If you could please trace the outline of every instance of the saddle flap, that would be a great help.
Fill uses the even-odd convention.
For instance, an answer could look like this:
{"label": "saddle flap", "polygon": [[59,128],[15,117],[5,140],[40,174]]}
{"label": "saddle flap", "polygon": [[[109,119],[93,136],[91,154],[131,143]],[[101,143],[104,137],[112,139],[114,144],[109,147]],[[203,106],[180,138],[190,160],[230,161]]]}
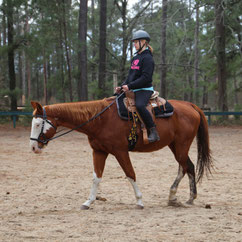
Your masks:
{"label": "saddle flap", "polygon": [[124,99],[124,103],[126,108],[127,108],[129,112],[136,112],[135,97],[135,95],[133,91],[128,91],[125,93],[126,97]]}

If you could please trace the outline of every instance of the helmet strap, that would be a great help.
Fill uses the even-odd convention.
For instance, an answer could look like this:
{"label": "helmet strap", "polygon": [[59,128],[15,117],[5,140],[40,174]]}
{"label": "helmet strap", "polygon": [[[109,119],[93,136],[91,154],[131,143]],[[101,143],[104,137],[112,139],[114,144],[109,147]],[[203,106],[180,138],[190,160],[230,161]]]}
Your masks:
{"label": "helmet strap", "polygon": [[141,46],[141,42],[139,38],[139,46],[140,46],[139,50],[135,52],[135,54],[139,53],[143,48],[146,44],[146,42],[142,45],[144,46]]}

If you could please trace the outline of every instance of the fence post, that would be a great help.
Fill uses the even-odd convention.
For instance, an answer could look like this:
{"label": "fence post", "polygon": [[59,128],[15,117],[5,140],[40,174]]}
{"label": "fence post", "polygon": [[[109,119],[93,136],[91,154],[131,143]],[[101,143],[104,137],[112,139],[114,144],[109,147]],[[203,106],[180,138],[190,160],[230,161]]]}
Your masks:
{"label": "fence post", "polygon": [[17,119],[16,115],[13,115],[13,127],[16,128],[16,119]]}

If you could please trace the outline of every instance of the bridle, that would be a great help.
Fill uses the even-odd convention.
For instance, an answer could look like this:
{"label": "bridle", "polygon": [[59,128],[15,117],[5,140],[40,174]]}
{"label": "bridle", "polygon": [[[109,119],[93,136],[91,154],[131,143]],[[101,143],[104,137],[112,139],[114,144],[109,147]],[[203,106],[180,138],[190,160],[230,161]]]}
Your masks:
{"label": "bridle", "polygon": [[44,131],[45,122],[51,125],[56,131],[57,129],[47,118],[46,111],[44,107],[43,108],[43,115],[34,115],[34,117],[39,117],[43,119],[42,124],[41,131],[38,137],[39,138],[34,138],[30,137],[30,140],[36,141],[43,144],[43,145],[47,145],[49,141],[56,139],[69,133],[82,127],[92,121],[98,117],[103,113],[120,98],[124,93],[123,91],[122,93],[117,96],[114,100],[113,102],[112,102],[106,107],[101,111],[94,116],[88,120],[72,129],[60,134],[56,136],[51,138],[47,138],[43,131]]}
{"label": "bridle", "polygon": [[38,117],[42,118],[42,122],[41,131],[38,137],[39,138],[34,138],[30,137],[30,140],[36,141],[41,143],[45,145],[47,145],[50,139],[47,138],[43,131],[44,131],[45,122],[46,123],[47,123],[51,125],[56,131],[57,129],[47,118],[46,111],[44,107],[43,108],[43,115],[34,115],[34,117]]}

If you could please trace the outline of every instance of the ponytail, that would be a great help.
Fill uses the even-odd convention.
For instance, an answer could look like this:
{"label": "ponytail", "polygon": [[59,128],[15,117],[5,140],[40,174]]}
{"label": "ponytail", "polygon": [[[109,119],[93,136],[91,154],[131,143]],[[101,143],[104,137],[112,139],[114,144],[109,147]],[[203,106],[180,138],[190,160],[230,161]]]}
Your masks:
{"label": "ponytail", "polygon": [[149,49],[152,54],[153,52],[153,50],[152,45],[151,47],[148,43],[147,46]]}

